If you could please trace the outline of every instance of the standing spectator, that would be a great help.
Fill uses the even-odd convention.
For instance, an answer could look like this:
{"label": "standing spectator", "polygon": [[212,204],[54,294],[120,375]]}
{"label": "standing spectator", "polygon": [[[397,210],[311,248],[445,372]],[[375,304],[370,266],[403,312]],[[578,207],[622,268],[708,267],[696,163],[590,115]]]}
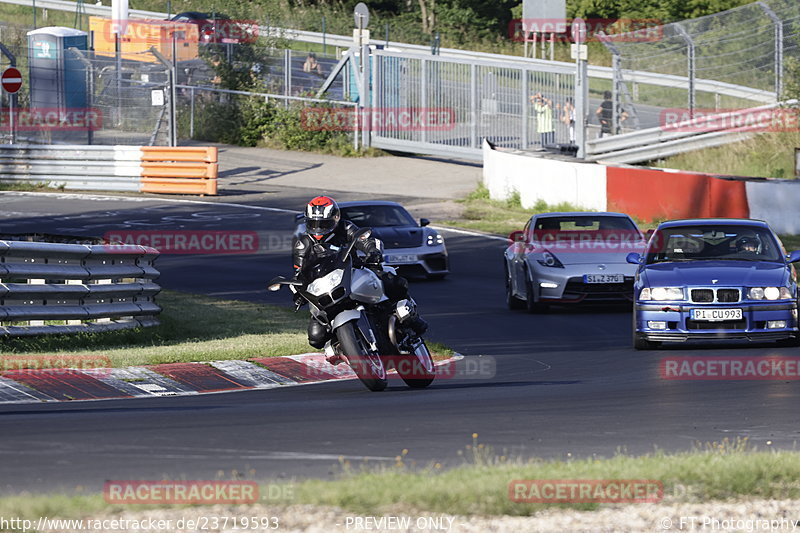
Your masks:
{"label": "standing spectator", "polygon": [[560,121],[568,126],[569,138],[570,144],[575,144],[576,140],[575,133],[575,125],[576,119],[574,101],[572,97],[567,97],[565,103],[561,109]]}
{"label": "standing spectator", "polygon": [[553,112],[552,101],[539,92],[531,96],[531,100],[536,116],[536,126],[540,141],[540,146],[550,145],[554,144],[555,138],[555,130],[553,120]]}
{"label": "standing spectator", "polygon": [[[597,108],[596,112],[601,128],[599,138],[602,138],[604,135],[612,133],[613,125],[613,114],[614,104],[612,100],[612,92],[607,90],[604,93],[604,99],[600,106]],[[619,115],[619,124],[629,118],[627,112],[623,111]],[[618,124],[615,134],[620,133],[620,127]]]}
{"label": "standing spectator", "polygon": [[598,118],[601,129],[600,130],[599,138],[602,138],[604,135],[611,134],[612,130],[613,114],[612,92],[607,90],[604,93],[604,100],[595,112]]}

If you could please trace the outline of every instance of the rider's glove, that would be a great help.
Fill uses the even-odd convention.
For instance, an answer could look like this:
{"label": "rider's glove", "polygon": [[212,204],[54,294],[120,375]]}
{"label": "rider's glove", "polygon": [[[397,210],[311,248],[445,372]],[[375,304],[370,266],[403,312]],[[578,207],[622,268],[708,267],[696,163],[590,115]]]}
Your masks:
{"label": "rider's glove", "polygon": [[369,264],[380,264],[383,259],[382,253],[378,250],[372,250],[367,254],[365,262]]}

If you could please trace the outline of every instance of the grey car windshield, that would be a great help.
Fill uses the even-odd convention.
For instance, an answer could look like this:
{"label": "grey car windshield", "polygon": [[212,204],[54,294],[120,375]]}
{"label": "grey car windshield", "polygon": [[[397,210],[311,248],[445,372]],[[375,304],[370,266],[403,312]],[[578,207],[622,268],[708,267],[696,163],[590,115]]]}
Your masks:
{"label": "grey car windshield", "polygon": [[770,231],[765,228],[750,226],[737,226],[731,225],[709,226],[693,226],[672,227],[658,230],[650,240],[646,257],[646,264],[663,262],[704,260],[758,261],[783,262],[783,255],[780,247]]}
{"label": "grey car windshield", "polygon": [[372,227],[403,226],[416,225],[415,221],[405,209],[399,206],[387,205],[371,205],[367,206],[350,206],[342,208],[342,214],[345,219],[349,220],[359,227]]}

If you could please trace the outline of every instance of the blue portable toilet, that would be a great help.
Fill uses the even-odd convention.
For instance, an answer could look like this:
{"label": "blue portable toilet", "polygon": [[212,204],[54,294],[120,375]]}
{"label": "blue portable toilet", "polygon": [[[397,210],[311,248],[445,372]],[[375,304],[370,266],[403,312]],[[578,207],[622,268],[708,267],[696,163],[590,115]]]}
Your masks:
{"label": "blue portable toilet", "polygon": [[87,32],[65,27],[43,27],[28,32],[28,55],[30,90],[30,108],[86,108],[88,103],[86,68],[74,52],[68,52],[69,47],[84,51],[88,50],[88,36]]}

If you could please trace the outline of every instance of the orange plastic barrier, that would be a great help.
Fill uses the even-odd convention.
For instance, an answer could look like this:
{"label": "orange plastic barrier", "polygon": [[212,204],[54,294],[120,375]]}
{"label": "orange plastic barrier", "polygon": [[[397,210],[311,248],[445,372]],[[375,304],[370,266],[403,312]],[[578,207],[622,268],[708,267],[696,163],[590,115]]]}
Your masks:
{"label": "orange plastic barrier", "polygon": [[141,147],[141,166],[141,192],[184,194],[217,195],[218,164],[217,160],[218,152],[216,147]]}
{"label": "orange plastic barrier", "polygon": [[152,146],[145,146],[141,148],[142,152],[142,161],[198,161],[210,163],[214,163],[218,162],[218,151],[217,147],[174,147]]}
{"label": "orange plastic barrier", "polygon": [[645,220],[718,217],[727,218],[748,218],[749,214],[744,180],[732,178],[723,178],[688,172],[670,172],[658,170],[608,166],[607,171],[607,202],[609,210],[623,212]]}

